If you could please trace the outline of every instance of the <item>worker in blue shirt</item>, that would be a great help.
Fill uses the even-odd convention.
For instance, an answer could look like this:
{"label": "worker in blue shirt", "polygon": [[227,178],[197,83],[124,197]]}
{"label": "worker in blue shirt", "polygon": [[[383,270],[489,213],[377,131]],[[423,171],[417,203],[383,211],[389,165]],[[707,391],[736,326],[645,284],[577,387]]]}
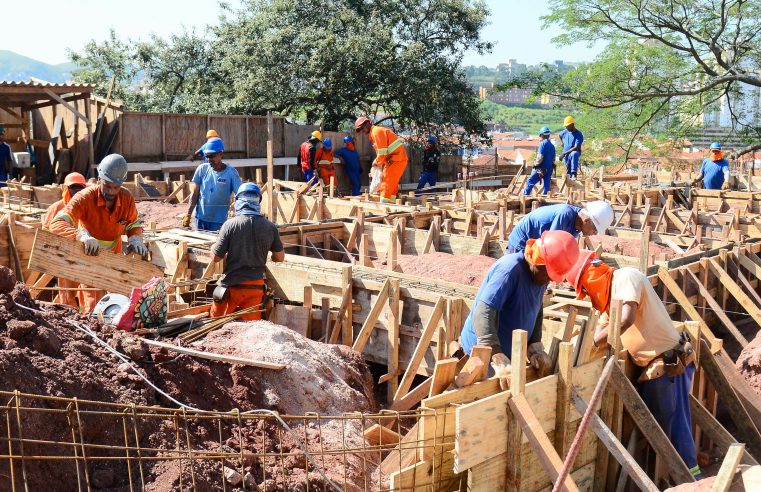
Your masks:
{"label": "worker in blue shirt", "polygon": [[575,119],[571,116],[567,116],[564,120],[564,124],[565,130],[561,131],[559,136],[563,144],[563,151],[559,158],[565,163],[567,173],[573,181],[576,179],[584,137],[581,131],[577,130],[575,126]]}
{"label": "worker in blue shirt", "polygon": [[550,128],[545,126],[540,129],[539,134],[541,141],[537,151],[537,155],[532,173],[529,177],[524,192],[526,196],[530,195],[534,187],[541,181],[543,182],[543,195],[549,195],[551,187],[551,180],[553,172],[556,153],[555,147],[550,140]]}
{"label": "worker in blue shirt", "polygon": [[343,163],[344,170],[348,177],[351,185],[351,195],[356,196],[360,194],[361,182],[361,172],[359,156],[358,152],[356,151],[355,144],[353,137],[348,135],[343,138],[344,146],[334,152],[334,155],[340,158]]}
{"label": "worker in blue shirt", "polygon": [[207,142],[203,151],[209,162],[199,165],[194,174],[193,179],[195,186],[187,213],[182,218],[182,227],[189,227],[192,213],[196,211],[196,229],[204,231],[218,231],[227,219],[232,197],[236,192],[241,184],[241,180],[237,170],[223,162],[224,145],[222,139],[214,137]]}
{"label": "worker in blue shirt", "polygon": [[430,134],[427,139],[423,156],[422,165],[423,169],[421,173],[415,195],[420,196],[420,190],[427,186],[434,186],[437,181],[438,168],[440,163],[441,155],[437,145],[437,138]]}
{"label": "worker in blue shirt", "polygon": [[5,140],[5,128],[0,124],[0,188],[7,186],[6,182],[10,177],[13,170],[14,158],[10,145]]}
{"label": "worker in blue shirt", "polygon": [[492,347],[491,365],[504,390],[509,386],[510,361],[513,330],[522,329],[528,332],[528,358],[542,377],[549,371],[551,363],[541,343],[541,320],[538,316],[549,279],[560,283],[566,274],[574,265],[579,255],[578,242],[565,231],[547,231],[537,240],[532,239],[526,245],[525,251],[509,254],[502,257],[489,269],[473,301],[473,306],[463,326],[460,342],[465,353],[470,354],[475,344]]}
{"label": "worker in blue shirt", "polygon": [[703,180],[704,189],[715,190],[725,190],[729,188],[729,178],[730,172],[729,163],[723,158],[722,147],[719,142],[713,142],[710,146],[710,156],[703,161],[701,167],[700,176],[692,182],[693,187]]}
{"label": "worker in blue shirt", "polygon": [[207,142],[202,145],[197,151],[192,154],[190,158],[191,162],[195,160],[198,157],[202,158],[204,163],[207,163],[208,161],[203,152],[209,140],[213,138],[221,138],[219,134],[213,129],[207,130],[206,136]]}
{"label": "worker in blue shirt", "polygon": [[540,207],[526,215],[518,222],[511,232],[508,239],[507,253],[522,251],[529,239],[538,239],[547,230],[562,230],[568,232],[574,237],[578,237],[579,231],[586,236],[598,234],[604,234],[613,221],[614,217],[614,211],[610,204],[604,201],[594,201],[588,203],[585,208],[567,204],[559,204]]}

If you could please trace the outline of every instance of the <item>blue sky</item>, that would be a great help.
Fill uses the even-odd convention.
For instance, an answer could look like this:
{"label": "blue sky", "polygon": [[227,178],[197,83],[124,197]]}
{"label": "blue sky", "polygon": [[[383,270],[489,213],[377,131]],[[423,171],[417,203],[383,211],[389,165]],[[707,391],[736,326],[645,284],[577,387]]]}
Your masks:
{"label": "blue sky", "polygon": [[[182,26],[202,31],[206,25],[217,21],[220,12],[218,0],[68,0],[63,7],[59,0],[35,0],[33,28],[23,20],[4,22],[0,47],[52,64],[67,62],[66,47],[79,50],[90,39],[102,40],[106,37],[110,28],[115,28],[120,37],[144,38],[153,33],[164,36],[181,30]],[[484,38],[497,43],[491,54],[480,56],[472,52],[466,56],[465,63],[492,66],[514,57],[525,64],[560,59],[567,61],[589,61],[599,50],[581,46],[557,48],[550,42],[557,30],[542,31],[539,17],[547,12],[546,3],[533,0],[486,0],[491,10],[491,22],[484,32]]]}

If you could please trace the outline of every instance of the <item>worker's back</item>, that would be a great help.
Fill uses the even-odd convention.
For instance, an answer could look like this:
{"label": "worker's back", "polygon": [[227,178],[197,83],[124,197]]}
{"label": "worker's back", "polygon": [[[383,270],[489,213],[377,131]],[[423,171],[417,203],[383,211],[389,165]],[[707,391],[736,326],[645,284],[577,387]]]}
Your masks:
{"label": "worker's back", "polygon": [[240,215],[226,221],[219,232],[219,240],[212,249],[212,253],[220,258],[227,255],[224,272],[220,284],[226,287],[237,285],[243,282],[263,279],[268,252],[275,252],[282,251],[282,245],[277,228],[273,223],[261,216],[246,216]]}
{"label": "worker's back", "polygon": [[509,236],[508,241],[508,251],[522,251],[528,239],[537,239],[541,236],[543,232],[550,230],[563,230],[569,233],[575,237],[579,236],[575,226],[580,208],[572,205],[564,204],[558,204],[540,207],[526,215],[518,222]]}

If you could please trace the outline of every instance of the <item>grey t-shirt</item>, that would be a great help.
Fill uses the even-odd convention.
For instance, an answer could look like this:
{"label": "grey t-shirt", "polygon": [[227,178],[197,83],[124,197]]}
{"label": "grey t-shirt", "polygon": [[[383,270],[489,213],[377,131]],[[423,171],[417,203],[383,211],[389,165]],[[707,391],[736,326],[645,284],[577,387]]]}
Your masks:
{"label": "grey t-shirt", "polygon": [[211,252],[218,257],[227,257],[223,276],[220,280],[220,284],[225,287],[235,286],[243,282],[263,279],[268,252],[279,252],[284,250],[276,225],[261,216],[238,216],[226,221],[221,228],[217,242],[211,247]]}

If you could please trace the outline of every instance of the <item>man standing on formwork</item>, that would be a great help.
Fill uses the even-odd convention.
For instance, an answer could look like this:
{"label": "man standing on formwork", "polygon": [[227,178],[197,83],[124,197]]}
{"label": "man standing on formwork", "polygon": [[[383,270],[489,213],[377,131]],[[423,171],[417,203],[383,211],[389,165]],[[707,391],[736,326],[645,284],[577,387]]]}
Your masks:
{"label": "man standing on formwork", "polygon": [[[127,177],[128,167],[126,160],[121,155],[112,154],[105,157],[98,166],[98,185],[87,188],[77,194],[55,217],[50,225],[50,231],[63,237],[74,238],[83,243],[85,254],[95,256],[102,249],[120,253],[122,249],[122,235],[126,234],[128,238],[127,252],[132,251],[143,257],[148,254],[148,249],[142,239],[143,228],[139,219],[134,199],[129,192],[121,186]],[[79,291],[79,303],[84,312],[91,313],[99,299],[105,295],[105,291]]]}
{"label": "man standing on formwork", "polygon": [[582,132],[575,128],[575,119],[571,116],[567,116],[564,120],[564,124],[565,130],[561,131],[559,136],[563,144],[563,151],[559,158],[565,163],[567,173],[572,181],[576,179],[582,150],[582,146],[584,139]]}
{"label": "man standing on formwork", "polygon": [[530,195],[534,187],[541,181],[543,184],[543,194],[548,195],[551,190],[551,180],[553,172],[556,153],[556,150],[550,139],[550,128],[545,126],[540,129],[539,134],[541,141],[537,150],[537,154],[532,173],[528,178],[524,192],[526,196]]}
{"label": "man standing on formwork", "polygon": [[469,355],[475,345],[483,345],[492,347],[491,365],[504,390],[509,386],[510,359],[513,330],[522,329],[528,331],[528,354],[530,362],[538,371],[541,376],[546,375],[550,367],[550,360],[541,343],[542,330],[538,315],[549,280],[562,282],[567,272],[574,266],[579,254],[578,242],[566,231],[546,231],[537,239],[531,239],[526,243],[525,250],[503,256],[490,268],[475,297],[473,307],[464,324],[461,336],[461,348]]}
{"label": "man standing on formwork", "polygon": [[594,258],[594,252],[582,249],[575,265],[566,275],[566,279],[575,289],[580,300],[589,295],[593,308],[602,314],[594,336],[594,346],[607,342],[608,332],[608,319],[612,298],[622,301],[620,337],[623,348],[627,350],[634,363],[642,369],[638,379],[640,395],[680,456],[697,480],[701,479],[701,471],[698,465],[692,430],[689,396],[695,369],[695,355],[687,332],[678,333],[661,299],[656,293],[647,277],[637,269],[627,267],[615,269]]}
{"label": "man standing on formwork", "polygon": [[355,123],[355,130],[368,136],[376,152],[375,164],[381,171],[382,175],[380,188],[381,202],[395,202],[398,192],[399,182],[408,164],[408,158],[402,140],[390,129],[372,124],[371,120],[366,117],[359,117]]}
{"label": "man standing on formwork", "polygon": [[297,163],[301,168],[305,182],[311,181],[314,176],[314,173],[317,167],[316,155],[322,138],[322,135],[320,131],[313,131],[308,139],[301,144],[297,158]]}
{"label": "man standing on formwork", "polygon": [[272,252],[271,259],[275,262],[284,262],[285,255],[282,243],[276,226],[261,215],[261,191],[255,183],[244,183],[237,190],[235,202],[235,217],[225,222],[220,231],[218,240],[211,248],[214,263],[226,259],[224,273],[213,293],[213,302],[210,312],[212,318],[220,317],[239,310],[259,306],[260,310],[241,316],[241,320],[259,320],[266,300],[265,268],[268,252]]}

